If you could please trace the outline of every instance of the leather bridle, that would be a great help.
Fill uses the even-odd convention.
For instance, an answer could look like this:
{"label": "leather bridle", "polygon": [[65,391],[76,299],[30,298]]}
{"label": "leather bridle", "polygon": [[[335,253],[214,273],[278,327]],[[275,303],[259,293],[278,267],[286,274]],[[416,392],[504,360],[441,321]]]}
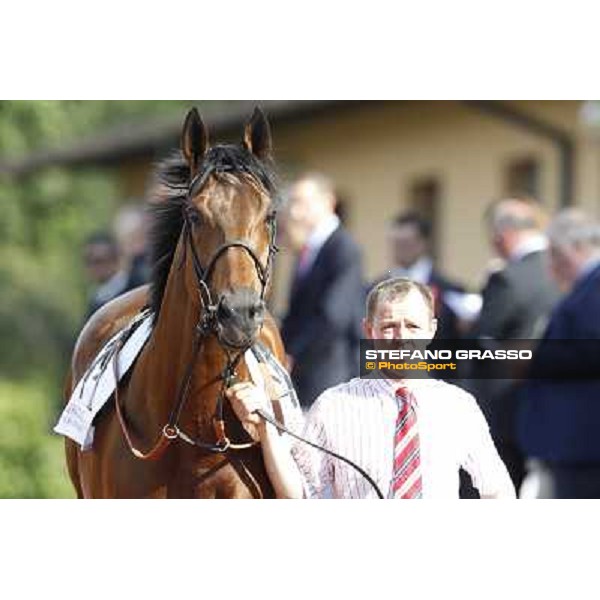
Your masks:
{"label": "leather bridle", "polygon": [[[269,232],[269,241],[267,262],[264,266],[256,253],[246,241],[239,239],[229,241],[218,247],[204,267],[200,262],[193,240],[193,223],[189,214],[193,192],[202,188],[211,174],[228,170],[225,166],[208,170],[191,181],[184,207],[184,223],[183,228],[184,246],[183,265],[188,247],[191,253],[201,307],[195,329],[192,353],[179,388],[176,401],[158,440],[149,452],[141,452],[134,444],[118,398],[118,353],[133,330],[127,328],[116,342],[113,357],[113,369],[116,381],[115,394],[116,412],[125,438],[132,453],[141,460],[158,460],[172,441],[178,438],[191,445],[212,453],[223,453],[229,450],[239,450],[253,447],[258,442],[233,443],[226,435],[223,413],[226,389],[231,386],[236,375],[236,369],[246,350],[254,344],[258,331],[241,343],[227,340],[219,321],[219,310],[227,310],[229,320],[240,319],[236,312],[224,306],[222,295],[215,303],[210,287],[210,277],[219,258],[232,248],[241,248],[252,258],[261,286],[260,299],[263,303],[271,273],[273,256],[279,251],[275,244],[276,232],[276,211],[269,212],[266,221]],[[206,385],[222,381],[212,422],[217,440],[214,444],[191,437],[179,428],[178,423],[188,395],[196,361],[203,343],[211,334],[215,335],[226,356],[226,364],[220,375]]]}

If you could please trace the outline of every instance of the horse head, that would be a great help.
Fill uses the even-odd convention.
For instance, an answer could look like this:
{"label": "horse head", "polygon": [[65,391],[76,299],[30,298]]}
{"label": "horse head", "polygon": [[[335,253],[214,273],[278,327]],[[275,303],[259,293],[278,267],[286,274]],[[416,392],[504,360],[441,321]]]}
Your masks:
{"label": "horse head", "polygon": [[241,143],[237,145],[210,145],[208,131],[196,109],[192,109],[186,117],[181,138],[181,151],[189,169],[189,177],[187,195],[183,207],[184,216],[183,233],[186,287],[192,296],[199,299],[202,318],[200,326],[213,331],[223,346],[238,349],[249,347],[257,336],[265,316],[265,296],[269,288],[272,257],[275,251],[275,184],[270,166],[271,148],[271,137],[269,124],[263,113],[257,107],[245,127]]}

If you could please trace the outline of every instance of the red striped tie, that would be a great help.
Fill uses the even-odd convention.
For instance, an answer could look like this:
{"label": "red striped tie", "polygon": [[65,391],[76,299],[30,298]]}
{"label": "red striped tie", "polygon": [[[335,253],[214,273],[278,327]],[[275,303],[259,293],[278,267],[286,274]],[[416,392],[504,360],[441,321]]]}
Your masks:
{"label": "red striped tie", "polygon": [[395,437],[394,443],[395,447],[392,483],[392,497],[396,499],[417,499],[422,497],[422,483],[420,457],[420,445],[417,420],[414,404],[415,397],[407,388],[403,387],[396,390],[396,395],[401,403],[396,422]]}

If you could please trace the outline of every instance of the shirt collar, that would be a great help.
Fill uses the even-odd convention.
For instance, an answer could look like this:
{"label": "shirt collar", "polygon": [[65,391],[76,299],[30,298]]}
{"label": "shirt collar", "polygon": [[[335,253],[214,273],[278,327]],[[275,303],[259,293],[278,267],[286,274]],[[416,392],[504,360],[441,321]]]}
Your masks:
{"label": "shirt collar", "polygon": [[339,218],[334,213],[320,222],[310,234],[306,243],[311,252],[312,253],[316,253],[324,244],[333,232],[336,230],[340,223]]}
{"label": "shirt collar", "polygon": [[596,255],[589,258],[581,267],[577,277],[577,282],[581,281],[597,267],[600,265],[600,255]]}
{"label": "shirt collar", "polygon": [[415,404],[418,404],[418,392],[427,378],[420,379],[412,378],[402,380],[386,378],[380,371],[375,370],[367,377],[373,381],[376,388],[385,395],[397,399],[396,393],[398,389],[404,387],[414,394],[415,398]]}
{"label": "shirt collar", "polygon": [[520,242],[513,251],[510,257],[511,262],[517,261],[532,253],[543,251],[547,249],[548,243],[546,237],[542,234],[535,233]]}
{"label": "shirt collar", "polygon": [[433,268],[433,264],[431,260],[428,256],[423,256],[417,260],[414,264],[407,268],[397,267],[391,270],[390,273],[393,277],[405,277],[419,283],[426,284],[428,283],[431,277],[431,273]]}

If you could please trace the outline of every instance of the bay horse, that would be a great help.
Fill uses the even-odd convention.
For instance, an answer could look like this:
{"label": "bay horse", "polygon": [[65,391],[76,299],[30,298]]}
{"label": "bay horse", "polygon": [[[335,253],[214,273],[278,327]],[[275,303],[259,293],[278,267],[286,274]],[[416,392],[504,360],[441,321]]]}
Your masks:
{"label": "bay horse", "polygon": [[265,307],[274,250],[277,186],[271,158],[271,136],[269,123],[257,107],[244,129],[241,144],[210,146],[208,132],[196,109],[189,111],[182,130],[180,150],[157,167],[158,184],[152,201],[151,284],[117,298],[99,310],[85,325],[76,344],[65,391],[66,399],[105,343],[147,305],[153,310],[153,330],[132,368],[117,387],[118,392],[96,417],[93,447],[83,452],[73,440],[66,439],[67,469],[79,498],[269,498],[274,496],[259,449],[243,428],[222,394],[234,373],[242,380],[250,378],[242,354],[257,339],[282,362],[285,354],[277,326]]}

